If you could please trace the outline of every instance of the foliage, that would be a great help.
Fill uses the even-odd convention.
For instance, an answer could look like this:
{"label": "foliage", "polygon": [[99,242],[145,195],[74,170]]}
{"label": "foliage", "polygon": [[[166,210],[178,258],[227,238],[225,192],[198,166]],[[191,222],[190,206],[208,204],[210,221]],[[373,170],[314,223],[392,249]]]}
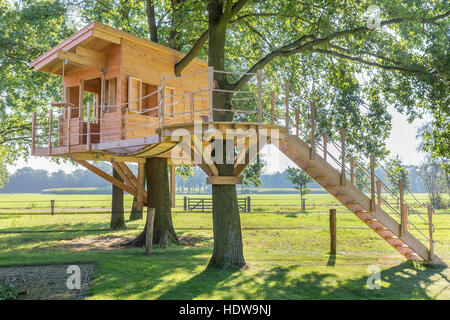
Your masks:
{"label": "foliage", "polygon": [[19,289],[15,286],[11,284],[8,282],[3,282],[5,283],[0,283],[0,300],[12,300],[18,297]]}
{"label": "foliage", "polygon": [[253,185],[255,187],[260,187],[262,184],[261,175],[265,166],[266,166],[266,162],[259,154],[257,158],[253,163],[249,164],[241,174],[242,182],[242,187],[247,186]]}
{"label": "foliage", "polygon": [[4,188],[4,186],[8,183],[9,179],[7,170],[5,165],[0,156],[0,190]]}
{"label": "foliage", "polygon": [[436,208],[440,208],[442,195],[446,188],[444,173],[438,160],[428,156],[424,162],[420,165],[419,175],[422,181],[428,192],[430,203]]}
{"label": "foliage", "polygon": [[389,160],[386,165],[386,169],[389,173],[388,178],[391,188],[394,193],[399,193],[399,181],[402,180],[404,185],[404,189],[406,190],[410,188],[410,178],[409,171],[406,169],[398,155],[397,157]]}
{"label": "foliage", "polygon": [[194,176],[194,171],[192,167],[193,166],[186,166],[182,165],[180,166],[176,166],[176,175],[179,176],[185,181],[190,177]]}
{"label": "foliage", "polygon": [[303,203],[303,197],[311,191],[308,187],[308,185],[312,182],[313,182],[312,178],[308,175],[302,170],[298,168],[290,167],[288,167],[287,172],[288,170],[287,179],[293,184],[295,189],[299,192],[301,199],[301,203]]}

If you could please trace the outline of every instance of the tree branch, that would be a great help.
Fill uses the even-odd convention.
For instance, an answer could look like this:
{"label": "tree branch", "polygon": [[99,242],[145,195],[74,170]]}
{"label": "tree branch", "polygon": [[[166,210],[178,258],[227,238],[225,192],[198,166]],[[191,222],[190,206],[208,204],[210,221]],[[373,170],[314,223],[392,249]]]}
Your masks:
{"label": "tree branch", "polygon": [[207,42],[209,35],[209,29],[206,29],[198,39],[188,53],[179,61],[175,64],[174,71],[176,76],[180,76],[183,69],[196,57],[198,53],[206,42]]}

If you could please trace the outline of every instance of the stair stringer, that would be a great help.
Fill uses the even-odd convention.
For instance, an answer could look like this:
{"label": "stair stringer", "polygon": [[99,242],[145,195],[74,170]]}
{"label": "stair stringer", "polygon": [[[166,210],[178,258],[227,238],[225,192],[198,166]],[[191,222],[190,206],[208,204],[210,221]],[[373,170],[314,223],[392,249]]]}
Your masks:
{"label": "stair stringer", "polygon": [[[356,215],[381,237],[390,244],[400,253],[409,259],[417,259],[418,255],[424,260],[430,263],[443,265],[447,265],[436,255],[430,261],[430,252],[427,247],[408,231],[407,231],[400,237],[400,224],[381,208],[377,206],[372,212],[370,209],[370,199],[360,190],[348,181],[345,186],[340,185],[341,179],[341,175],[339,171],[334,168],[325,160],[320,155],[316,154],[313,160],[310,159],[310,147],[302,140],[298,137],[290,134],[286,139],[280,140],[277,147],[288,157],[308,174],[312,178],[331,194],[340,202]],[[352,205],[342,199],[345,196],[352,199]],[[330,186],[340,192],[333,194],[329,189]],[[378,220],[370,226],[368,221],[374,219]],[[363,214],[366,218],[364,220],[360,214]],[[398,239],[392,239],[392,236],[398,237]]]}

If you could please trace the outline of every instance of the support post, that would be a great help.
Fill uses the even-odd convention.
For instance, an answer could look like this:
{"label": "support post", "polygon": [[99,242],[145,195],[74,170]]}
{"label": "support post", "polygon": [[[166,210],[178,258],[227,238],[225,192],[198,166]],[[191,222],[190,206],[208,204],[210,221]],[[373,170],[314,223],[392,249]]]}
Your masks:
{"label": "support post", "polygon": [[326,162],[327,158],[327,141],[328,137],[327,134],[324,133],[322,136],[323,140],[323,153],[324,151],[323,157]]}
{"label": "support post", "polygon": [[35,147],[36,129],[36,112],[33,112],[32,117],[32,140],[31,151],[31,155],[34,155],[35,153]]}
{"label": "support post", "polygon": [[78,129],[78,144],[83,144],[83,129],[84,109],[83,105],[80,104],[78,112],[79,119],[78,124],[79,131]]}
{"label": "support post", "polygon": [[52,108],[49,108],[49,123],[48,140],[48,145],[49,155],[51,155],[52,151],[52,130],[53,126],[52,125],[53,119]]}
{"label": "support post", "polygon": [[172,163],[170,166],[170,189],[171,207],[174,208],[175,206],[175,180],[176,176],[175,169],[175,165]]}
{"label": "support post", "polygon": [[351,184],[354,184],[354,159],[352,156],[349,161],[350,163],[350,178]]}
{"label": "support post", "polygon": [[211,122],[213,121],[213,100],[214,80],[214,67],[210,66],[208,68],[208,74],[209,94],[209,104],[208,121]]}
{"label": "support post", "polygon": [[429,261],[432,261],[434,258],[434,242],[433,237],[434,227],[432,221],[433,207],[430,205],[427,206],[428,216],[429,236]]}
{"label": "support post", "polygon": [[143,163],[139,163],[138,165],[137,190],[137,210],[141,212],[141,215],[144,205],[145,183],[145,164]]}
{"label": "support post", "polygon": [[399,189],[400,205],[399,203],[400,209],[401,220],[400,223],[400,230],[399,232],[400,236],[404,236],[406,229],[406,225],[404,201],[404,184],[403,180],[399,180]]}
{"label": "support post", "polygon": [[258,89],[257,87],[258,93],[257,101],[258,105],[258,123],[261,123],[262,121],[262,69],[257,69],[257,83]]}
{"label": "support post", "polygon": [[371,153],[370,156],[370,182],[371,188],[370,209],[371,211],[375,211],[376,210],[375,206],[376,200],[376,198],[375,193],[376,195],[375,186],[375,157],[373,153]]}
{"label": "support post", "polygon": [[337,227],[336,214],[336,209],[330,209],[329,211],[330,231],[330,253],[332,254],[336,254],[337,241],[336,237],[337,233],[336,231]]}
{"label": "support post", "polygon": [[251,210],[251,197],[249,196],[247,196],[247,212],[250,212]]}
{"label": "support post", "polygon": [[164,127],[165,109],[165,97],[166,93],[165,86],[165,77],[166,76],[162,75],[161,94],[160,117],[161,123],[161,127]]}
{"label": "support post", "polygon": [[186,210],[187,212],[187,196],[184,196],[183,207],[185,212]]}
{"label": "support post", "polygon": [[289,99],[290,83],[286,81],[285,84],[285,126],[288,133],[289,135]]}
{"label": "support post", "polygon": [[71,108],[70,105],[67,109],[68,114],[67,117],[67,153],[70,153],[70,131],[71,113]]}
{"label": "support post", "polygon": [[312,102],[310,104],[311,120],[310,118],[311,131],[310,142],[311,146],[310,153],[310,158],[311,160],[315,159],[315,104],[316,103]]}
{"label": "support post", "polygon": [[340,132],[341,138],[341,182],[341,186],[346,186],[346,179],[345,160],[345,153],[346,155],[345,148],[345,134],[346,136],[345,128],[341,128]]}
{"label": "support post", "polygon": [[381,181],[378,179],[377,178],[376,185],[377,201],[377,202],[378,207],[381,207],[382,200],[381,195]]}
{"label": "support post", "polygon": [[275,121],[274,118],[275,120],[275,95],[274,91],[271,91],[270,95],[271,99],[271,125],[274,125]]}
{"label": "support post", "polygon": [[50,203],[51,201],[51,215],[54,215],[55,211],[55,200],[51,200]]}
{"label": "support post", "polygon": [[296,136],[299,136],[299,111],[297,108],[295,111],[295,124]]}
{"label": "support post", "polygon": [[152,251],[153,231],[153,227],[155,211],[155,208],[147,208],[147,214],[146,233],[145,249],[145,253],[148,257],[150,255]]}
{"label": "support post", "polygon": [[87,102],[87,125],[86,142],[87,150],[90,151],[91,149],[91,113],[90,104],[91,103]]}

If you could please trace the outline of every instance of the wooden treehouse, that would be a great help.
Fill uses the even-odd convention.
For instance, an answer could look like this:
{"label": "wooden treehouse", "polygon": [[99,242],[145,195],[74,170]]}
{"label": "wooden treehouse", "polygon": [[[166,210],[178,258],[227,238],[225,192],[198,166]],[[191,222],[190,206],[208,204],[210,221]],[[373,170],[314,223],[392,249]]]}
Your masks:
{"label": "wooden treehouse", "polygon": [[[33,114],[32,137],[32,155],[69,158],[127,192],[137,197],[140,209],[146,204],[147,193],[144,189],[144,165],[148,157],[166,157],[171,165],[171,192],[173,204],[175,182],[174,165],[179,163],[197,165],[206,172],[208,184],[241,184],[240,174],[266,144],[273,144],[375,232],[408,259],[422,259],[430,263],[445,264],[434,252],[432,208],[428,206],[427,231],[421,230],[408,220],[408,214],[414,207],[405,201],[402,187],[399,195],[393,194],[374,173],[376,160],[370,156],[370,170],[366,170],[357,159],[348,154],[345,147],[345,131],[342,130],[340,143],[322,133],[315,123],[315,109],[312,103],[310,115],[300,114],[299,108],[290,105],[288,84],[282,99],[277,99],[274,92],[267,92],[268,84],[263,85],[262,73],[259,69],[254,75],[255,82],[246,90],[233,92],[233,110],[218,110],[213,108],[212,99],[214,92],[228,92],[217,87],[214,77],[217,72],[231,77],[233,73],[212,69],[204,60],[194,59],[179,78],[174,75],[174,66],[183,57],[183,53],[94,21],[29,64],[35,70],[61,76],[63,81],[61,101],[51,103],[48,115],[44,117]],[[218,135],[235,147],[231,159],[234,168],[231,176],[220,176],[216,163],[211,157],[212,146]],[[118,180],[87,161],[110,161],[123,180]],[[366,186],[362,180],[364,192],[355,186],[354,169],[359,165],[371,183]],[[213,110],[217,112],[233,112],[233,122],[213,122]],[[393,208],[386,199],[385,195],[399,198],[400,209]],[[138,176],[134,175],[126,163],[138,163]],[[302,125],[306,120],[310,129],[304,130]],[[335,152],[330,152],[326,146],[335,146]]]}

